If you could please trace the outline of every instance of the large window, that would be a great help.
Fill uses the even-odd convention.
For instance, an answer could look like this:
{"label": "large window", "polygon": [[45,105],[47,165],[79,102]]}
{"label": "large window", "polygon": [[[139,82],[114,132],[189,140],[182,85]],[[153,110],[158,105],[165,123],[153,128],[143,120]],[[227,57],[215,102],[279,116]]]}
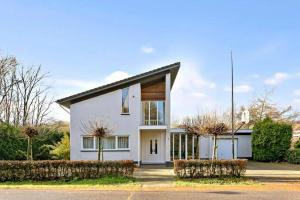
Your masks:
{"label": "large window", "polygon": [[[104,151],[105,150],[129,150],[129,136],[110,136],[102,139],[102,143]],[[98,149],[98,145],[97,138],[92,136],[82,136],[82,150],[96,150]]]}
{"label": "large window", "polygon": [[143,125],[165,125],[165,102],[163,101],[144,101],[142,102],[143,116]]}
{"label": "large window", "polygon": [[124,114],[128,114],[129,112],[129,88],[123,88],[122,91],[122,113]]}

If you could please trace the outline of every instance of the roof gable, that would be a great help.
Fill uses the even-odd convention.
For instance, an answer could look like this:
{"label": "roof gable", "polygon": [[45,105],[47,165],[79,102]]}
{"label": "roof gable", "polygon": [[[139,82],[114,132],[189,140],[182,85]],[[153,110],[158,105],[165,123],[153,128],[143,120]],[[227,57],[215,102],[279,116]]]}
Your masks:
{"label": "roof gable", "polygon": [[180,67],[180,62],[178,62],[159,68],[140,74],[109,84],[103,85],[99,87],[92,89],[79,93],[57,100],[56,103],[69,108],[71,104],[75,103],[95,97],[106,93],[132,85],[137,83],[141,83],[155,80],[156,79],[163,77],[165,74],[170,73],[171,75],[171,87],[172,87],[177,75],[178,71]]}

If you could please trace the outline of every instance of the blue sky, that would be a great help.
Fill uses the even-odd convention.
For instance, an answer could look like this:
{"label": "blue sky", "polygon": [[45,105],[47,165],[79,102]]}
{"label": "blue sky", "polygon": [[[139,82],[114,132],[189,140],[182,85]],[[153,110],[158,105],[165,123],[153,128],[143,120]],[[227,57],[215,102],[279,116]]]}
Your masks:
{"label": "blue sky", "polygon": [[[300,43],[300,14],[299,10],[300,2],[294,1],[171,1],[28,1],[0,1],[1,8],[0,17],[0,55],[14,55],[25,65],[42,65],[44,72],[49,72],[51,76],[48,80],[51,84],[53,93],[57,98],[74,93],[167,64],[180,61],[182,66],[172,92],[172,114],[174,119],[212,109],[227,110],[230,105],[230,51],[233,51],[235,67],[236,99],[236,105],[247,105],[254,97],[274,88],[272,98],[273,102],[281,106],[291,105],[296,109],[300,110],[300,59],[299,55]],[[53,115],[58,119],[67,119],[67,115],[55,105]]]}

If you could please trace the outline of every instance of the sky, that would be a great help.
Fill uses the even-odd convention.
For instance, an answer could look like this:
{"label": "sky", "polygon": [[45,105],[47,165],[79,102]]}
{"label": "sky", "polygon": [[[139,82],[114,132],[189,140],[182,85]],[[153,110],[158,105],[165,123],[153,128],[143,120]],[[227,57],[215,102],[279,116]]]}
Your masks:
{"label": "sky", "polygon": [[[91,0],[87,1],[46,0],[42,1],[14,0],[4,1],[0,0],[1,9],[0,16],[0,56],[13,55],[25,66],[42,65],[42,70],[49,73],[48,83],[51,87],[51,92],[55,99],[73,94],[175,62],[181,62],[181,68],[172,90],[172,116],[173,120],[179,119],[185,116],[212,110],[225,111],[230,108],[230,52],[233,52],[235,83],[235,103],[237,107],[243,105],[247,106],[252,100],[268,91],[273,90],[271,101],[281,107],[291,105],[300,112],[300,22],[299,1],[262,1],[237,1],[233,0],[205,1],[192,0],[180,1],[173,0],[169,1],[150,0],[140,1],[95,1]],[[57,105],[53,105],[51,116],[60,120],[68,120],[68,114]]]}

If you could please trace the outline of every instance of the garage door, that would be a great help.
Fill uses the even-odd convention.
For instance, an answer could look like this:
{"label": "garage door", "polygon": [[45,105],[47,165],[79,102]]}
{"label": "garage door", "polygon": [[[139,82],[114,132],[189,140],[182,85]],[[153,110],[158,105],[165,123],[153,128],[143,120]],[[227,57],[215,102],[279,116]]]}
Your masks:
{"label": "garage door", "polygon": [[[218,139],[217,143],[218,147],[217,152],[217,158],[220,159],[232,159],[232,140],[230,139]],[[237,139],[235,139],[235,157],[236,159],[237,151]]]}

